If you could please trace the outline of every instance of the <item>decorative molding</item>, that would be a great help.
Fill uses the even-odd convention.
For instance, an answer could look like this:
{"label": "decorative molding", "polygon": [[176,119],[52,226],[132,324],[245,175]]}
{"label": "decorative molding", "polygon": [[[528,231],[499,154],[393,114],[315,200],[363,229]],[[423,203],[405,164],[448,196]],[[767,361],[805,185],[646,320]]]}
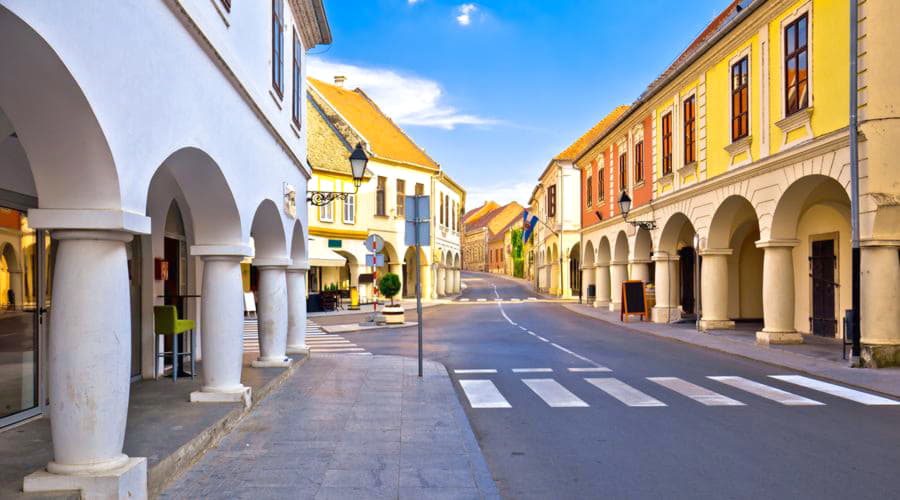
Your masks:
{"label": "decorative molding", "polygon": [[[752,139],[752,135],[748,135],[729,144],[724,147],[725,151],[729,153],[730,157],[729,162],[729,168],[736,168],[753,162],[751,149]],[[747,160],[735,164],[735,158],[745,152],[747,156]]]}
{"label": "decorative molding", "polygon": [[[782,131],[782,149],[794,144],[813,138],[813,132],[811,126],[811,117],[814,111],[811,106],[802,109],[774,123]],[[804,127],[807,134],[799,139],[794,141],[788,142],[788,137],[789,133]]]}

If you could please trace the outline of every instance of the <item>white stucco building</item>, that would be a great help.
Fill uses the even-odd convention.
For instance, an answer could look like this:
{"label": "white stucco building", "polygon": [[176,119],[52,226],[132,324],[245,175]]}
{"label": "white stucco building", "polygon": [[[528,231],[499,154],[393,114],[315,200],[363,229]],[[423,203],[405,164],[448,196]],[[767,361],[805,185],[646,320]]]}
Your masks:
{"label": "white stucco building", "polygon": [[285,350],[303,350],[305,312],[294,297],[305,295],[307,215],[302,206],[311,172],[306,162],[305,113],[305,51],[332,38],[321,0],[238,2],[211,0],[36,2],[29,0],[0,0],[0,203],[4,235],[13,239],[3,250],[4,321],[18,324],[19,352],[1,359],[0,394],[4,399],[0,427],[42,413],[51,420],[54,461],[25,480],[25,491],[84,487],[95,476],[108,476],[136,497],[145,496],[146,460],[122,454],[131,380],[157,377],[153,307],[167,302],[178,306],[181,315],[197,321],[198,349],[202,354],[202,389],[190,396],[193,401],[238,401],[251,396],[242,384],[242,281],[239,261],[250,255],[260,271],[258,303],[261,329],[260,366],[285,365]]}

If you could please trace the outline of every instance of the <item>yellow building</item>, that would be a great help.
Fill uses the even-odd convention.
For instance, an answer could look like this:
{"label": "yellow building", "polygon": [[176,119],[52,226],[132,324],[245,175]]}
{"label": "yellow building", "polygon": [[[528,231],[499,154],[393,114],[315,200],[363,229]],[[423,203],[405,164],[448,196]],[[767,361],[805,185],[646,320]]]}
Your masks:
{"label": "yellow building", "polygon": [[[602,205],[608,216],[587,220],[582,229],[583,273],[598,286],[594,304],[601,308],[615,300],[618,290],[609,286],[611,271],[655,284],[654,321],[671,321],[699,313],[705,329],[732,328],[736,322],[760,322],[756,336],[759,343],[798,343],[808,334],[840,338],[844,313],[851,305],[850,133],[850,13],[846,3],[829,0],[735,0],[713,22],[613,125],[579,152],[576,163],[582,174],[582,210]],[[900,3],[892,0],[860,1],[858,75],[860,214],[862,257],[862,326],[863,358],[868,365],[900,364],[900,170],[892,163],[900,140],[898,78],[900,71],[890,58],[892,47],[900,46],[900,33],[893,27],[900,12]],[[641,226],[625,222],[617,203],[624,191],[636,202],[627,220],[646,222]]]}

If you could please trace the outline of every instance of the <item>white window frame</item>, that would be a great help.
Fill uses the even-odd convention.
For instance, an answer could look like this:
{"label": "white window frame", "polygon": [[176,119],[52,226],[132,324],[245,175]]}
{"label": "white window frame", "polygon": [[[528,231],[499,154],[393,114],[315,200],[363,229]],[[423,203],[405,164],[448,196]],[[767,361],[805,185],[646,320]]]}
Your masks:
{"label": "white window frame", "polygon": [[346,195],[346,197],[343,202],[343,222],[346,224],[355,224],[355,213],[356,209],[355,198],[355,194],[350,193]]}
{"label": "white window frame", "polygon": [[[334,203],[333,201],[325,205],[319,207],[319,221],[324,222],[333,222],[334,216]],[[320,191],[333,191],[335,182],[330,181],[320,180],[319,185]]]}

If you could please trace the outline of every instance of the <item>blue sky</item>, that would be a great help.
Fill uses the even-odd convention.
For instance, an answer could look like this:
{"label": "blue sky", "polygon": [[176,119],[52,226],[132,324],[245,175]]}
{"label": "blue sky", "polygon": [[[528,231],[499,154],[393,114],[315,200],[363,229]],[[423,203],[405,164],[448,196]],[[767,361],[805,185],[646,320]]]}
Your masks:
{"label": "blue sky", "polygon": [[467,208],[472,208],[489,198],[502,203],[515,200],[525,204],[537,179],[552,157],[580,136],[618,104],[630,104],[647,87],[729,2],[725,0],[573,0],[543,1],[513,0],[474,2],[434,0],[324,0],[335,43],[310,50],[309,74],[330,81],[335,74],[345,74],[349,88],[361,87],[469,192]]}

